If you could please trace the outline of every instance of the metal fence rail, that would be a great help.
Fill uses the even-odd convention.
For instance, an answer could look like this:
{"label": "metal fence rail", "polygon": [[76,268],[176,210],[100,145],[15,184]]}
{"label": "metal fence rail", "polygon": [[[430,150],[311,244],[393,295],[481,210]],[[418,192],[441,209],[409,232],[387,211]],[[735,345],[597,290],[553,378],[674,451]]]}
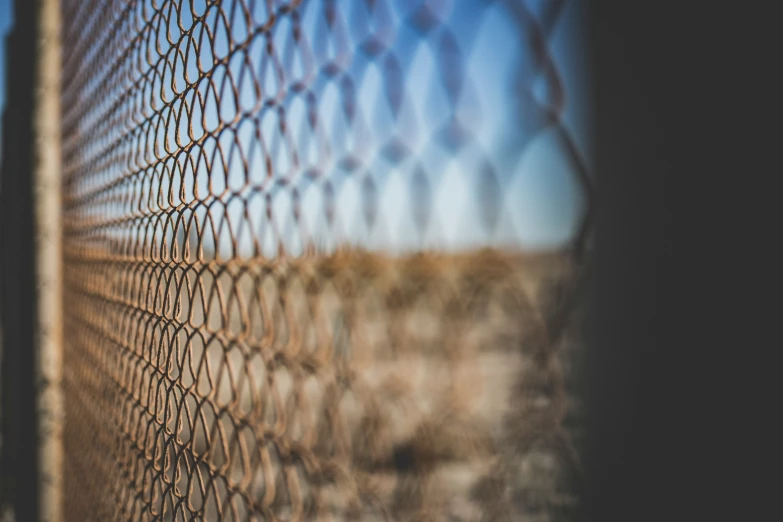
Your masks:
{"label": "metal fence rail", "polygon": [[525,152],[544,131],[551,133],[573,184],[589,202],[589,176],[562,116],[566,93],[547,45],[565,2],[400,0],[312,1],[80,1],[62,0],[62,92],[64,315],[64,511],[66,520],[490,520],[567,518],[575,503],[573,475],[579,463],[566,422],[579,411],[567,386],[579,334],[567,329],[588,221],[583,211],[568,247],[545,255],[526,252],[517,205],[523,190]]}

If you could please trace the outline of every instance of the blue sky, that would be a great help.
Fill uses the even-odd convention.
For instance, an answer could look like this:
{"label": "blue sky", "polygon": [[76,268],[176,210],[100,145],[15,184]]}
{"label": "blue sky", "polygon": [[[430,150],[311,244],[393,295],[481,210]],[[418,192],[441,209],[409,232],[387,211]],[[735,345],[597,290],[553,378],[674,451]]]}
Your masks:
{"label": "blue sky", "polygon": [[[377,184],[379,217],[371,231],[362,225],[361,178],[344,172],[333,161],[314,158],[315,164],[308,163],[305,144],[299,147],[300,172],[315,166],[340,185],[336,202],[337,226],[327,232],[323,221],[324,194],[317,186],[303,191],[301,210],[308,236],[328,251],[336,242],[356,244],[375,249],[405,251],[427,248],[458,250],[483,246],[523,246],[530,249],[549,249],[566,243],[576,230],[583,205],[582,194],[556,131],[528,132],[520,128],[522,107],[515,101],[513,73],[519,67],[532,67],[531,48],[501,7],[477,16],[478,3],[467,1],[449,11],[449,22],[463,49],[462,59],[467,86],[457,102],[449,102],[440,80],[442,76],[429,45],[419,45],[418,36],[400,31],[393,43],[395,54],[403,65],[407,95],[403,103],[402,115],[395,122],[389,112],[377,63],[368,65],[358,59],[350,65],[351,76],[362,79],[357,86],[357,112],[365,118],[368,136],[345,123],[340,111],[340,90],[333,84],[319,89],[317,108],[322,126],[328,130],[336,159],[346,152],[359,153]],[[583,28],[585,2],[574,0],[567,4],[548,42],[566,97],[564,122],[574,136],[576,144],[589,163],[586,40]],[[301,237],[293,233],[291,191],[282,189],[272,197],[273,227],[278,233],[269,232],[262,198],[253,198],[248,206],[253,232],[242,226],[244,207],[234,198],[223,199],[233,230],[214,245],[207,241],[205,247],[217,249],[220,257],[234,256],[232,236],[237,237],[238,255],[252,255],[252,237],[261,237],[262,255],[274,256],[280,242],[291,255],[302,251]],[[429,225],[423,230],[413,222],[415,192],[411,194],[415,173],[410,161],[389,167],[377,154],[392,132],[404,140],[423,169],[431,192]],[[199,194],[220,193],[228,186],[241,186],[246,174],[240,162],[232,163],[225,174],[217,162],[209,169],[202,163],[198,172],[183,178],[190,203]],[[504,210],[490,235],[481,224],[475,178],[482,159],[489,159],[500,182],[500,199]],[[450,103],[473,134],[473,149],[448,158],[432,139],[452,110]],[[261,131],[267,141],[279,141],[281,154],[272,154],[274,172],[298,185],[296,171],[289,179],[290,159],[275,126],[277,120],[269,112],[262,119]],[[190,120],[198,129],[196,138],[222,121],[229,123],[238,111],[232,97],[223,97],[219,103],[207,103],[202,112],[207,129],[201,129],[200,116]],[[305,105],[295,98],[283,103],[292,136],[311,135],[305,124]],[[228,54],[228,39],[219,32],[211,50],[207,44],[200,49],[207,59]],[[303,33],[314,34],[316,29],[313,5],[318,1],[303,3]],[[235,135],[246,152],[253,140],[251,127],[241,124]],[[252,63],[263,62],[263,38],[249,46]],[[250,178],[262,184],[263,167],[257,154]],[[255,104],[250,90],[240,91],[238,104],[249,108]],[[273,41],[276,49],[285,49],[287,31],[277,30]],[[262,88],[269,92],[277,92],[273,75],[265,73]],[[547,0],[525,0],[535,14]],[[234,133],[221,136],[223,150],[230,149]],[[338,9],[350,13],[350,0],[338,0]],[[218,85],[225,75],[225,69],[218,69],[212,78]],[[207,140],[203,147],[210,155],[215,149],[216,141]],[[538,81],[544,97],[547,83]],[[406,113],[412,126],[405,129]],[[197,1],[199,13],[206,9]]]}
{"label": "blue sky", "polygon": [[4,107],[5,101],[5,36],[9,29],[12,23],[11,0],[0,0],[0,110]]}
{"label": "blue sky", "polygon": [[[354,243],[390,242],[402,251],[423,246],[470,247],[489,244],[521,243],[528,248],[548,248],[564,243],[575,230],[583,203],[576,178],[554,131],[544,131],[528,142],[529,135],[519,129],[520,117],[516,115],[510,75],[520,61],[528,60],[524,44],[503,11],[496,9],[477,26],[472,2],[464,2],[465,9],[453,9],[449,23],[460,37],[472,31],[475,39],[462,59],[470,86],[457,104],[466,124],[472,129],[480,155],[445,158],[429,143],[433,132],[449,109],[443,89],[438,87],[439,71],[428,46],[410,47],[417,40],[400,35],[394,48],[408,67],[405,81],[407,93],[418,93],[405,102],[418,125],[418,139],[411,134],[408,145],[414,148],[431,185],[432,225],[423,233],[412,224],[411,170],[396,168],[385,174],[378,201],[384,234],[346,225],[342,239]],[[548,43],[566,95],[564,120],[582,154],[590,161],[588,86],[584,24],[584,1],[570,0],[565,7]],[[475,173],[482,154],[494,165],[506,213],[500,216],[492,238],[478,225],[480,212],[475,195]],[[365,74],[375,74],[376,80],[366,78],[360,85],[356,100],[362,111],[371,115],[371,126],[378,144],[384,127],[395,128],[383,111],[379,74],[370,67]],[[349,176],[338,193],[338,220],[348,224],[358,221],[361,203],[359,182]],[[337,143],[341,126],[337,109],[339,92],[327,86],[318,102],[327,128],[336,129],[330,140]],[[303,197],[303,220],[312,224],[310,231],[314,233],[322,220],[323,197],[316,190]],[[10,0],[0,0],[0,32],[6,33],[11,23]],[[295,102],[286,107],[288,123],[305,120],[303,105]],[[276,214],[290,216],[290,202],[282,192],[274,204]],[[215,125],[224,107],[204,107],[207,126]],[[4,104],[5,71],[4,56],[0,56],[0,106]],[[217,178],[206,171],[189,182],[206,192],[206,178]],[[286,153],[275,155],[276,171],[286,172]],[[244,177],[245,173],[230,169],[223,184]],[[547,2],[543,0],[525,0],[534,13]],[[348,137],[343,147],[350,148],[357,132],[343,128]],[[219,54],[227,42],[218,38],[212,51]],[[250,207],[251,215],[263,215],[260,198],[257,208]],[[542,96],[546,96],[546,82],[538,82]],[[377,171],[385,166],[372,162],[371,167]],[[257,59],[261,60],[261,45],[257,45]],[[286,245],[289,251],[296,250],[296,245]],[[270,243],[268,254],[276,249]],[[240,125],[238,137],[243,142]],[[405,59],[406,48],[412,49]],[[333,175],[342,176],[337,168]],[[194,7],[204,2],[195,0]]]}
{"label": "blue sky", "polygon": [[[5,61],[5,45],[6,35],[12,23],[11,0],[0,0],[0,115],[2,115],[5,105],[5,70],[6,66]],[[2,155],[2,124],[0,124],[0,159]]]}

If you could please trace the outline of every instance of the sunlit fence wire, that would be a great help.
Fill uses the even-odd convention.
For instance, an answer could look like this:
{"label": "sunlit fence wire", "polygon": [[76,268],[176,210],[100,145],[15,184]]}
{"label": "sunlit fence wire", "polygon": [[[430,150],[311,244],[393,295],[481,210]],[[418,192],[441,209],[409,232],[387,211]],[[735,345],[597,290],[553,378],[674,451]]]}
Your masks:
{"label": "sunlit fence wire", "polygon": [[[588,225],[590,182],[582,155],[564,119],[565,88],[548,44],[567,3],[555,1],[405,0],[63,1],[63,152],[65,291],[65,511],[68,520],[449,520],[557,519],[568,516],[575,503],[574,474],[579,462],[566,421],[578,410],[567,386],[576,334],[566,328]],[[564,248],[544,254],[530,252],[532,218],[524,206],[551,177],[563,192],[549,235]],[[554,163],[529,158],[534,147],[544,147]]]}

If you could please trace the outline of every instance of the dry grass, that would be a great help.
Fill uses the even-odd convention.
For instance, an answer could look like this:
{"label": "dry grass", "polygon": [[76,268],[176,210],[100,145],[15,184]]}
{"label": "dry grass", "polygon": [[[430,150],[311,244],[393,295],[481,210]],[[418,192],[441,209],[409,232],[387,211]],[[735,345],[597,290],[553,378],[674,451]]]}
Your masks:
{"label": "dry grass", "polygon": [[[553,290],[569,280],[572,271],[566,256],[487,251],[456,255],[431,254],[394,258],[346,250],[333,256],[273,261],[250,260],[132,271],[99,254],[78,253],[84,272],[72,271],[80,291],[73,290],[69,401],[86,407],[100,389],[113,426],[94,425],[115,448],[95,449],[95,460],[115,461],[125,476],[108,480],[127,513],[167,513],[165,521],[200,513],[206,521],[247,520],[253,514],[300,520],[550,520],[573,499],[562,487],[563,469],[573,457],[561,424],[568,403],[561,364],[548,336],[547,321],[559,305],[551,300]],[[66,426],[66,443],[75,448],[81,411],[76,406]],[[147,499],[135,492],[160,491]]]}

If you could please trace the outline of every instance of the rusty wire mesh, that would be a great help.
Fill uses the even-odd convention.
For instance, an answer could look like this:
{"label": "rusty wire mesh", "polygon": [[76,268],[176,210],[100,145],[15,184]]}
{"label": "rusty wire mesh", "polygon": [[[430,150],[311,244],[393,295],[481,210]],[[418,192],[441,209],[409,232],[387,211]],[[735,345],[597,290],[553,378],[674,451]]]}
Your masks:
{"label": "rusty wire mesh", "polygon": [[589,187],[585,169],[561,117],[565,97],[546,44],[564,2],[387,0],[63,1],[63,123],[65,306],[65,512],[68,520],[446,520],[556,519],[567,515],[575,497],[569,478],[578,461],[563,419],[574,410],[567,388],[568,358],[556,349],[576,345],[561,331],[567,294],[576,273],[572,249],[544,255],[524,253],[514,217],[522,152],[542,130],[555,129],[581,191]]}

